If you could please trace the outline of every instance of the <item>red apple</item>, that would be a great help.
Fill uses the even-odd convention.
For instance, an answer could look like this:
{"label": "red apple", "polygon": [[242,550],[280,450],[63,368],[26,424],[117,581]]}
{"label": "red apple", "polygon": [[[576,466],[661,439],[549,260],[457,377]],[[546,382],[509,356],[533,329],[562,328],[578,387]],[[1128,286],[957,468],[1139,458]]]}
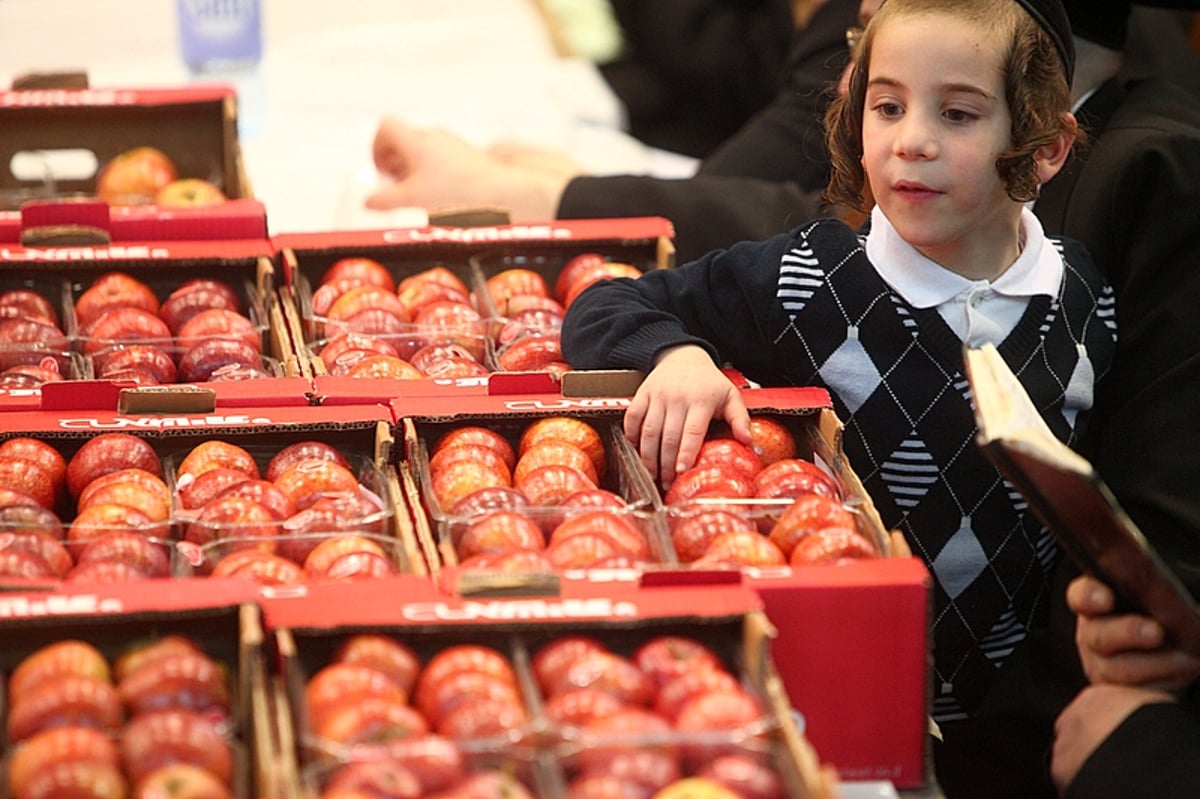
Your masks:
{"label": "red apple", "polygon": [[[512,705],[524,713],[523,702],[519,689],[505,676],[499,676],[479,671],[464,670],[448,675],[435,683],[426,683],[416,699],[416,705],[433,727],[443,734],[448,732],[441,728],[442,721],[465,703],[490,702]],[[463,737],[459,735],[450,735],[456,738]]]}
{"label": "red apple", "polygon": [[128,433],[106,432],[87,440],[68,460],[67,475],[67,486],[72,497],[78,497],[83,488],[92,480],[106,473],[126,468],[140,468],[162,477],[163,469],[159,456],[148,442]]}
{"label": "red apple", "polygon": [[368,696],[357,702],[340,704],[332,708],[321,725],[312,729],[318,739],[343,746],[367,744],[382,744],[387,742],[426,735],[429,731],[428,724],[419,711],[404,702],[377,696]]}
{"label": "red apple", "polygon": [[425,375],[406,361],[397,357],[386,355],[370,355],[352,363],[344,373],[345,377],[367,379],[415,380],[424,379]]}
{"label": "red apple", "polygon": [[305,573],[311,577],[328,577],[340,559],[348,555],[363,553],[371,554],[388,561],[390,555],[375,541],[362,535],[350,534],[331,535],[331,536],[317,544],[306,557],[303,565]]}
{"label": "red apple", "polygon": [[206,504],[186,526],[184,540],[201,547],[215,541],[226,542],[225,551],[255,549],[267,552],[275,552],[276,539],[280,532],[280,526],[272,511],[254,500],[239,496],[221,496]]}
{"label": "red apple", "polygon": [[343,279],[354,279],[366,284],[378,286],[394,292],[396,287],[393,276],[386,266],[377,260],[363,256],[349,256],[337,259],[321,276],[319,283],[323,284]]}
{"label": "red apple", "polygon": [[516,453],[511,443],[500,433],[490,428],[477,425],[464,425],[452,428],[439,436],[429,451],[431,457],[439,451],[444,448],[458,444],[481,444],[496,450],[504,459],[506,464],[510,469],[514,467],[516,462]]}
{"label": "red apple", "polygon": [[581,774],[570,780],[567,786],[567,795],[574,799],[653,799],[655,789],[638,781],[601,773]]}
{"label": "red apple", "polygon": [[333,460],[315,459],[304,459],[296,462],[281,472],[273,482],[276,487],[292,501],[296,508],[302,510],[311,506],[323,496],[349,494],[357,494],[360,488],[358,479],[348,466]]}
{"label": "red apple", "polygon": [[129,787],[118,766],[110,763],[91,760],[76,761],[62,761],[31,775],[22,794],[13,793],[14,799],[55,799],[59,797],[85,797],[89,799],[125,799]]}
{"label": "red apple", "polygon": [[208,339],[197,343],[187,349],[180,358],[179,367],[179,377],[183,382],[196,383],[209,382],[217,372],[232,369],[257,369],[263,364],[261,351],[241,340],[217,339]]}
{"label": "red apple", "polygon": [[425,794],[432,794],[450,787],[464,778],[466,766],[464,755],[456,743],[443,736],[426,735],[389,742],[386,748],[388,757],[405,767],[417,777]]}
{"label": "red apple", "polygon": [[798,446],[794,436],[786,425],[777,419],[767,416],[757,415],[750,418],[751,447],[759,457],[764,467],[782,459],[798,457]]}
{"label": "red apple", "polygon": [[88,484],[81,493],[77,505],[79,514],[96,505],[117,504],[137,509],[153,522],[165,522],[171,514],[171,501],[170,490],[164,481],[152,473],[142,469],[124,469],[104,475]]}
{"label": "red apple", "polygon": [[709,463],[689,468],[678,475],[665,494],[664,501],[667,505],[676,505],[685,501],[702,497],[747,498],[754,495],[755,480],[740,470],[724,463]]}
{"label": "red apple", "polygon": [[244,549],[231,552],[220,557],[213,566],[210,576],[218,578],[223,577],[241,577],[263,586],[299,585],[306,582],[306,575],[296,563],[284,556],[253,549]]}
{"label": "red apple", "polygon": [[732,691],[741,689],[741,685],[737,678],[722,668],[716,669],[711,668],[683,672],[661,684],[655,697],[653,707],[655,712],[673,723],[682,707],[692,698],[701,694],[716,691]]}
{"label": "red apple", "polygon": [[532,443],[521,452],[513,472],[513,485],[520,485],[531,471],[545,465],[563,465],[572,467],[584,474],[593,485],[598,485],[599,480],[594,462],[587,452],[571,442],[560,439],[544,439]]}
{"label": "red apple", "polygon": [[567,260],[555,280],[554,295],[560,303],[564,302],[570,291],[570,287],[576,282],[581,275],[592,267],[605,262],[607,258],[600,253],[590,252],[584,252],[576,255]]}
{"label": "red apple", "polygon": [[123,704],[131,715],[166,709],[187,709],[201,712],[211,717],[228,716],[231,708],[231,697],[228,685],[228,673],[224,666],[203,652],[196,651],[165,655],[146,662],[141,667],[124,674],[118,683],[117,690]]}
{"label": "red apple", "polygon": [[376,285],[364,284],[348,289],[332,303],[326,316],[328,322],[345,321],[365,309],[381,309],[393,315],[402,322],[414,321],[393,290]]}
{"label": "red apple", "polygon": [[126,564],[149,577],[168,577],[170,572],[170,559],[165,543],[136,532],[120,530],[101,534],[87,540],[80,549],[75,559],[76,568],[96,562],[121,562]]}
{"label": "red apple", "polygon": [[28,289],[9,289],[0,292],[0,317],[5,318],[21,317],[37,319],[48,322],[56,326],[61,325],[56,305],[36,291]]}
{"label": "red apple", "polygon": [[56,491],[65,489],[67,461],[56,447],[40,439],[28,436],[19,436],[2,441],[0,445],[0,460],[15,458],[33,462],[46,470]]}
{"label": "red apple", "polygon": [[12,749],[7,771],[7,785],[10,795],[16,799],[26,799],[31,796],[30,785],[37,775],[50,773],[57,765],[67,763],[96,763],[119,769],[119,757],[116,745],[111,736],[103,731],[83,726],[51,727],[33,735]]}
{"label": "red apple", "polygon": [[214,307],[198,312],[182,323],[177,330],[175,338],[177,345],[186,350],[212,339],[221,339],[242,342],[248,348],[261,354],[263,331],[250,318],[235,310],[223,307]]}
{"label": "red apple", "polygon": [[[509,485],[495,485],[481,488],[471,492],[459,499],[449,510],[450,516],[468,519],[492,510],[526,510],[529,506],[528,498],[522,493]],[[455,534],[461,534],[463,527],[457,524],[451,531]]]}
{"label": "red apple", "polygon": [[546,545],[540,525],[524,513],[516,511],[494,511],[471,523],[459,538],[456,544],[456,551],[460,560],[482,553],[518,549],[539,549]]}
{"label": "red apple", "polygon": [[592,462],[596,474],[600,479],[606,474],[607,456],[604,442],[598,429],[586,420],[568,416],[550,416],[531,421],[523,431],[518,446],[518,453],[522,454],[538,443],[548,440],[559,440],[572,444],[584,451]]}
{"label": "red apple", "polygon": [[596,487],[595,482],[577,468],[565,464],[552,463],[537,467],[525,473],[520,480],[514,482],[514,487],[521,491],[529,500],[532,507],[555,507],[569,495],[581,490]]}
{"label": "red apple", "polygon": [[503,480],[506,485],[511,483],[512,474],[503,456],[494,449],[481,444],[465,444],[442,448],[429,459],[428,467],[431,481],[437,481],[439,474],[452,464],[465,461],[481,464],[495,471]]}
{"label": "red apple", "polygon": [[321,727],[328,716],[339,707],[370,696],[391,699],[401,703],[408,702],[408,693],[387,674],[365,664],[340,662],[335,661],[321,668],[307,680],[304,691],[305,707],[309,724],[315,728]]}
{"label": "red apple", "polygon": [[494,573],[527,574],[550,573],[555,571],[555,566],[546,555],[543,549],[514,549],[501,552],[482,553],[461,561],[458,568],[462,571],[476,570]]}
{"label": "red apple", "polygon": [[222,467],[236,469],[255,479],[260,477],[259,467],[252,454],[242,446],[220,439],[209,439],[195,446],[180,460],[176,469],[176,485],[182,487],[208,470]]}
{"label": "red apple", "polygon": [[[214,498],[215,499],[231,496],[241,497],[255,502],[267,509],[275,520],[283,521],[295,515],[299,511],[290,497],[271,481],[263,479],[247,479],[238,481],[220,490]],[[219,470],[212,470],[209,475]]]}
{"label": "red apple", "polygon": [[766,498],[796,497],[814,493],[837,499],[841,499],[841,492],[836,482],[829,474],[812,462],[801,458],[787,458],[776,461],[765,468],[754,478],[755,496]]}
{"label": "red apple", "polygon": [[786,790],[779,774],[766,762],[764,757],[735,752],[721,755],[699,767],[695,776],[714,781],[730,790],[743,799],[786,799]]}
{"label": "red apple", "polygon": [[543,715],[556,724],[573,727],[587,727],[598,718],[617,711],[627,706],[622,699],[610,692],[592,687],[563,690],[546,699],[543,706]]}
{"label": "red apple", "polygon": [[712,463],[723,463],[728,464],[742,471],[752,478],[760,472],[763,468],[761,460],[751,447],[731,438],[718,438],[707,440],[702,444],[694,465],[702,465]]}
{"label": "red apple", "polygon": [[134,787],[129,799],[234,799],[234,794],[230,786],[206,770],[190,763],[171,763],[154,770],[141,779]]}
{"label": "red apple", "polygon": [[624,512],[606,509],[598,509],[579,512],[568,516],[553,529],[549,540],[548,549],[555,549],[572,537],[597,535],[609,539],[616,547],[615,555],[624,556],[636,561],[647,560],[650,555],[650,546],[647,536],[638,525],[636,518]]}
{"label": "red apple", "polygon": [[[62,372],[53,358],[43,358],[41,364],[16,364],[0,370],[0,388],[9,390],[37,388],[48,382],[58,382],[65,379]],[[4,358],[0,356],[0,362]]]}
{"label": "red apple", "polygon": [[14,667],[9,676],[7,686],[10,700],[24,696],[43,681],[68,674],[104,680],[110,680],[111,671],[107,658],[93,644],[77,639],[65,639],[40,647],[25,657]]}
{"label": "red apple", "polygon": [[81,329],[87,329],[106,311],[121,307],[139,308],[154,314],[158,312],[160,305],[157,295],[146,283],[124,272],[108,272],[95,279],[73,302],[77,326]]}
{"label": "red apple", "polygon": [[131,717],[120,731],[119,744],[123,762],[130,778],[136,783],[163,766],[176,762],[188,763],[205,769],[227,784],[232,780],[234,769],[234,754],[231,744],[219,729],[220,722],[195,711],[180,709],[148,711]]}
{"label": "red apple", "polygon": [[0,576],[10,577],[22,579],[37,580],[43,578],[51,578],[55,576],[50,566],[40,557],[34,553],[23,549],[9,548],[0,551]]}
{"label": "red apple", "polygon": [[191,637],[180,634],[168,634],[138,642],[124,649],[115,659],[112,666],[113,675],[118,682],[151,662],[183,653],[204,653]]}
{"label": "red apple", "polygon": [[436,653],[427,661],[418,677],[413,696],[418,705],[424,704],[422,695],[435,689],[437,684],[456,673],[465,672],[478,672],[492,675],[517,686],[516,674],[508,658],[498,650],[492,647],[480,644],[456,644],[441,650]]}
{"label": "red apple", "polygon": [[699,506],[677,518],[672,522],[670,535],[677,557],[681,563],[690,563],[700,558],[715,539],[725,533],[740,530],[757,533],[757,528],[754,522],[745,515],[734,510]]}
{"label": "red apple", "polygon": [[389,635],[366,633],[359,633],[348,636],[335,650],[333,657],[336,662],[370,667],[384,674],[408,694],[413,690],[420,667],[420,662],[414,650],[407,644]]}
{"label": "red apple", "polygon": [[489,697],[475,697],[473,701],[458,704],[441,718],[436,728],[438,734],[456,740],[469,740],[511,734],[513,730],[518,730],[528,722],[528,714],[524,707],[509,700]]}
{"label": "red apple", "polygon": [[430,474],[429,487],[438,506],[443,512],[468,495],[487,487],[501,487],[510,485],[509,477],[493,466],[480,461],[468,460],[457,460],[446,463],[436,474]]}
{"label": "red apple", "polygon": [[534,794],[515,776],[506,769],[485,769],[467,775],[460,783],[439,796],[443,799],[535,799]]}
{"label": "red apple", "polygon": [[339,765],[326,780],[322,792],[323,797],[346,791],[360,792],[378,799],[420,799],[423,795],[421,782],[413,772],[395,761],[386,759],[352,761]]}
{"label": "red apple", "polygon": [[844,527],[826,527],[800,540],[792,551],[789,561],[790,566],[800,566],[818,563],[838,562],[845,559],[868,558],[880,557],[878,550],[854,528]]}
{"label": "red apple", "polygon": [[200,178],[179,178],[163,186],[154,197],[154,204],[160,207],[174,208],[181,207],[197,207],[215,205],[225,202],[227,198],[221,188],[210,181]]}
{"label": "red apple", "polygon": [[268,462],[265,472],[266,479],[273,482],[288,468],[303,460],[313,459],[331,461],[348,468],[350,464],[344,455],[333,445],[320,440],[306,439],[285,446],[273,455]]}
{"label": "red apple", "polygon": [[21,741],[39,731],[50,727],[70,725],[87,726],[110,732],[119,729],[123,719],[121,704],[115,687],[106,679],[76,674],[62,674],[37,682],[27,693],[12,698],[7,715],[8,741]]}
{"label": "red apple", "polygon": [[757,531],[738,530],[721,534],[713,540],[702,556],[692,563],[692,567],[700,569],[722,564],[729,565],[761,567],[783,566],[787,564],[787,559],[777,545]]}
{"label": "red apple", "polygon": [[355,332],[345,332],[328,339],[323,345],[314,348],[328,371],[333,371],[333,366],[350,353],[359,353],[355,359],[365,357],[362,353],[385,355],[404,358],[390,338],[378,335]]}
{"label": "red apple", "polygon": [[631,706],[597,719],[586,731],[594,740],[593,745],[580,749],[573,763],[580,773],[604,773],[633,777],[658,787],[679,777],[679,763],[675,745],[669,743],[671,727],[667,721],[644,707]]}
{"label": "red apple", "polygon": [[641,644],[633,654],[634,663],[652,678],[656,686],[660,687],[675,677],[685,672],[706,669],[721,669],[725,666],[714,651],[707,645],[693,638],[670,634],[662,634],[654,637]]}
{"label": "red apple", "polygon": [[73,566],[72,556],[55,535],[39,532],[26,532],[20,533],[0,532],[0,551],[23,551],[34,555],[45,564],[50,573],[57,577],[64,577]]}
{"label": "red apple", "polygon": [[30,496],[41,506],[51,510],[55,507],[58,494],[56,487],[56,476],[39,462],[15,457],[0,459],[0,487]]}
{"label": "red apple", "polygon": [[504,308],[508,298],[518,295],[527,295],[550,296],[548,285],[541,274],[531,269],[519,267],[511,267],[486,278],[486,289],[495,307],[499,309]]}
{"label": "red apple", "polygon": [[[525,308],[509,315],[495,335],[496,347],[505,348],[516,340],[528,336],[541,336],[555,338],[560,337],[563,320],[563,314],[550,309]],[[540,299],[546,302],[554,302],[544,298],[529,298]]]}
{"label": "red apple", "polygon": [[198,510],[238,483],[255,481],[244,469],[224,466],[218,466],[202,472],[193,479],[179,479],[177,495],[180,507],[185,510]]}
{"label": "red apple", "polygon": [[855,528],[855,516],[837,500],[820,494],[808,494],[797,498],[786,507],[769,531],[769,537],[783,552],[786,557],[790,557],[796,545],[800,540],[825,528],[832,527]]}
{"label": "red apple", "polygon": [[557,675],[547,686],[546,695],[551,697],[568,690],[583,688],[591,688],[608,692],[627,704],[639,706],[639,713],[651,703],[654,697],[656,688],[651,677],[642,671],[631,659],[610,651],[589,651],[582,653]]}
{"label": "red apple", "polygon": [[[0,504],[0,533],[23,534],[32,533],[41,534],[56,539],[63,539],[65,528],[60,518],[55,512],[38,505],[29,497],[29,504],[25,505],[12,504],[8,505]],[[0,490],[13,496],[26,496],[6,489]]]}
{"label": "red apple", "polygon": [[447,302],[470,308],[469,291],[436,280],[402,281],[397,291],[397,298],[408,314],[407,318],[416,320],[423,309],[435,303]]}
{"label": "red apple", "polygon": [[556,684],[562,672],[583,654],[598,651],[607,651],[608,647],[592,636],[581,634],[571,634],[558,637],[541,646],[533,656],[530,663],[533,674],[544,695],[549,693],[548,686]]}
{"label": "red apple", "polygon": [[78,513],[67,529],[67,540],[73,544],[81,544],[97,537],[119,530],[134,531],[146,535],[165,537],[169,531],[167,523],[156,523],[140,510],[121,504],[95,504]]}
{"label": "red apple", "polygon": [[84,352],[89,355],[93,355],[118,343],[130,343],[150,340],[166,344],[171,341],[171,334],[165,323],[155,313],[141,308],[119,307],[104,312],[88,327],[81,331],[84,338]]}
{"label": "red apple", "polygon": [[131,344],[115,346],[98,351],[91,356],[97,377],[116,379],[129,374],[145,372],[152,376],[156,385],[176,383],[178,372],[176,363],[164,346],[153,344]]}
{"label": "red apple", "polygon": [[[698,733],[718,731],[748,730],[760,724],[764,717],[763,704],[741,687],[731,690],[712,690],[695,695],[683,702],[679,708],[674,720],[674,728],[682,733]],[[737,750],[739,744],[731,742],[723,744],[708,744],[690,743],[684,746],[684,758],[694,769],[722,754]]]}
{"label": "red apple", "polygon": [[497,364],[503,371],[545,371],[551,366],[563,361],[560,338],[557,334],[551,335],[530,334],[519,338],[504,347],[497,355]]}
{"label": "red apple", "polygon": [[564,306],[568,309],[581,292],[596,282],[618,278],[639,278],[643,272],[631,264],[621,262],[610,261],[594,265],[581,272],[571,283],[566,294],[562,300]]}
{"label": "red apple", "polygon": [[174,161],[162,151],[152,146],[139,146],[121,152],[103,164],[96,176],[96,196],[112,205],[142,205],[151,203],[162,188],[179,177]]}
{"label": "red apple", "polygon": [[210,278],[194,278],[186,281],[169,294],[159,307],[159,314],[173,334],[177,334],[183,324],[201,312],[213,309],[225,309],[237,312],[242,312],[242,303],[240,297],[226,281]]}

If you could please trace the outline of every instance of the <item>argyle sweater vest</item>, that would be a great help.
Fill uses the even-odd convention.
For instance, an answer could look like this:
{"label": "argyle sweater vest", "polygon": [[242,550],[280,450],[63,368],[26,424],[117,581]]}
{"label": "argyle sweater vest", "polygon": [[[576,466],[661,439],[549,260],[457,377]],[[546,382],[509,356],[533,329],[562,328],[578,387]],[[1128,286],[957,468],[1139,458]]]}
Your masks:
{"label": "argyle sweater vest", "polygon": [[[778,268],[776,344],[786,352],[788,374],[798,383],[828,386],[845,426],[845,448],[852,465],[890,529],[899,528],[933,574],[934,718],[941,723],[965,720],[981,700],[995,672],[1018,643],[1045,621],[1050,573],[1059,555],[1054,541],[1017,492],[982,455],[975,442],[976,431],[969,388],[963,373],[962,343],[934,308],[916,310],[894,292],[869,263],[859,238],[842,225],[824,222],[798,229]],[[1033,297],[1018,325],[998,347],[1059,439],[1073,444],[1092,401],[1093,384],[1111,364],[1116,334],[1112,292],[1096,273],[1085,251],[1050,239],[1064,256],[1065,274],[1056,297]]]}

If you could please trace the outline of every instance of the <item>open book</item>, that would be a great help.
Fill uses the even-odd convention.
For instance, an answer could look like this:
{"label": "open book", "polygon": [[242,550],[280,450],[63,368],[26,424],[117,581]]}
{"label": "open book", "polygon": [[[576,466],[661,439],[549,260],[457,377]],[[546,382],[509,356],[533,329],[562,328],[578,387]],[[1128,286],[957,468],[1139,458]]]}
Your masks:
{"label": "open book", "polygon": [[1054,533],[1064,551],[1086,572],[1108,584],[1117,593],[1119,606],[1154,617],[1164,627],[1173,643],[1189,651],[1200,652],[1200,608],[1180,581],[1161,560],[1088,461],[1055,438],[1024,389],[993,345],[965,351],[966,370],[975,399],[978,444],[1002,474],[1022,493],[1041,520]]}

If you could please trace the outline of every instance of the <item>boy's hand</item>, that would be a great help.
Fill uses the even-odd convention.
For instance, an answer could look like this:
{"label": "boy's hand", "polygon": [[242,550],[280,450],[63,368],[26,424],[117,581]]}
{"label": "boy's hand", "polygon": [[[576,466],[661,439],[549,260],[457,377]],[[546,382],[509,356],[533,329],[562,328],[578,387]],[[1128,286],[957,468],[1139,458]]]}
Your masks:
{"label": "boy's hand", "polygon": [[636,393],[625,416],[624,431],[627,438],[637,446],[642,460],[651,474],[657,475],[663,488],[669,487],[678,473],[692,466],[707,435],[711,420],[720,416],[729,424],[735,438],[744,443],[750,440],[749,416],[738,389],[715,364],[704,349],[693,345],[683,345],[665,351]]}

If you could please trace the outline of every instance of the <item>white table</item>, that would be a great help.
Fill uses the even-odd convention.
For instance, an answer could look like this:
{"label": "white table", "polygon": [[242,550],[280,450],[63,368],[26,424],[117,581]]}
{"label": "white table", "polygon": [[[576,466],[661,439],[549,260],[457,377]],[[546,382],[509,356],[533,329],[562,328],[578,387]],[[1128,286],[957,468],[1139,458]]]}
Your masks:
{"label": "white table", "polygon": [[[417,124],[443,126],[479,144],[509,137],[568,151],[594,173],[641,172],[664,175],[686,175],[693,163],[642,146],[621,130],[621,107],[590,63],[556,56],[533,0],[339,0],[263,0],[264,57],[256,74],[235,80],[241,99],[241,138],[246,167],[255,193],[266,205],[272,232],[424,224],[422,208],[375,214],[361,209],[361,199],[377,178],[370,163],[370,142],[380,117],[388,113]],[[85,69],[94,87],[183,85],[190,79],[178,55],[174,0],[0,0],[0,86],[23,72]]]}

